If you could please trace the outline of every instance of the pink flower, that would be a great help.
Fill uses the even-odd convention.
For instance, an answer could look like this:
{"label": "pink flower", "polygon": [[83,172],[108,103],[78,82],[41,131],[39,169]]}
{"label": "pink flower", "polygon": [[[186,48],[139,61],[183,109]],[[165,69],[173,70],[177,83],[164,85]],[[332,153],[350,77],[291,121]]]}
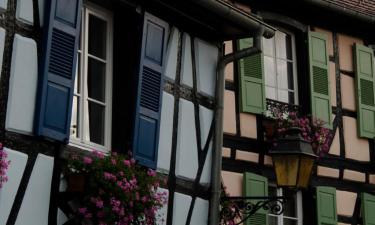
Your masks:
{"label": "pink flower", "polygon": [[87,208],[80,208],[79,207],[78,212],[83,215],[86,214],[87,210]]}
{"label": "pink flower", "polygon": [[93,159],[92,161],[92,158],[86,156],[84,157],[83,158],[83,163],[88,165],[92,163]]}
{"label": "pink flower", "polygon": [[149,169],[147,172],[148,176],[155,177],[156,176],[156,172],[153,170]]}
{"label": "pink flower", "polygon": [[104,159],[105,155],[103,153],[96,150],[94,150],[93,153],[98,159]]}
{"label": "pink flower", "polygon": [[103,211],[99,211],[97,214],[98,219],[99,218],[103,218],[105,216],[105,212]]}
{"label": "pink flower", "polygon": [[131,163],[129,160],[124,160],[123,162],[125,166],[130,167]]}
{"label": "pink flower", "polygon": [[96,207],[99,208],[103,208],[103,205],[104,207],[103,201],[98,200],[97,202],[96,200]]}

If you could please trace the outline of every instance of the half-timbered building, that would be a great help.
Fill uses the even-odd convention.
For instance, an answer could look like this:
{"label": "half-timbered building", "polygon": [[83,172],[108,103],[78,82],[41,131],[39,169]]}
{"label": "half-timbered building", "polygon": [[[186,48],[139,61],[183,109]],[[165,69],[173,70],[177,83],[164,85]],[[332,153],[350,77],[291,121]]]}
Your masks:
{"label": "half-timbered building", "polygon": [[95,150],[107,153],[114,151],[126,153],[131,150],[136,160],[143,166],[154,169],[168,181],[163,190],[168,192],[168,203],[161,211],[163,218],[158,224],[207,224],[211,194],[212,153],[215,141],[214,134],[221,136],[221,132],[214,129],[215,115],[217,111],[217,66],[223,55],[222,41],[253,35],[261,26],[265,36],[273,36],[273,30],[258,18],[244,12],[230,4],[219,1],[148,1],[114,0],[102,1],[92,0],[0,0],[0,65],[1,69],[0,92],[0,140],[4,146],[11,163],[7,172],[9,179],[0,190],[0,224],[36,225],[51,224],[69,224],[73,211],[69,204],[69,195],[66,191],[66,183],[61,173],[67,156],[70,152],[87,152]]}
{"label": "half-timbered building", "polygon": [[[300,1],[251,1],[239,0],[229,2],[242,8],[244,12],[260,16],[263,20],[277,29],[273,38],[262,40],[262,51],[257,58],[251,57],[236,61],[226,68],[222,162],[222,177],[224,185],[231,196],[283,196],[288,199],[282,215],[275,215],[263,210],[250,218],[247,224],[268,225],[296,224],[300,225],[325,224],[361,224],[366,225],[374,223],[375,201],[374,133],[375,129],[374,93],[374,21],[375,1],[367,1],[306,0]],[[333,137],[328,155],[318,158],[313,169],[309,187],[303,190],[297,190],[277,187],[272,159],[269,154],[270,147],[265,138],[266,127],[270,110],[275,107],[279,109],[285,109],[284,113],[296,111],[303,115],[309,115],[324,120]],[[226,54],[251,46],[253,40],[250,37],[225,42],[225,50]]]}
{"label": "half-timbered building", "polygon": [[[0,0],[0,141],[4,146],[11,162],[8,172],[9,179],[0,190],[0,224],[21,225],[68,224],[73,214],[62,170],[68,154],[96,150],[106,153],[113,151],[127,153],[130,149],[138,163],[145,167],[155,169],[168,183],[161,188],[168,193],[168,202],[161,211],[162,219],[157,224],[177,225],[182,224],[218,224],[218,209],[221,181],[232,196],[287,196],[288,200],[283,215],[273,215],[261,210],[247,222],[260,225],[277,224],[374,224],[375,156],[374,149],[375,126],[374,61],[373,46],[375,38],[374,23],[375,2],[367,0],[349,1],[323,0],[277,1],[240,0],[236,1],[210,0],[189,0],[183,1],[161,0]],[[328,156],[318,158],[309,187],[304,190],[293,190],[277,187],[271,158],[264,134],[268,110],[273,107],[290,109],[325,120],[333,135]]]}

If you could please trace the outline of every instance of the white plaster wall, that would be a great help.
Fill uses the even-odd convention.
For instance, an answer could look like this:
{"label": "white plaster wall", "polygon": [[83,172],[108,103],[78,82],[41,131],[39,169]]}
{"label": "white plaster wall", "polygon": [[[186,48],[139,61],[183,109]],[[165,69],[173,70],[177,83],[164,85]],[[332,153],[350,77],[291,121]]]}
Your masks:
{"label": "white plaster wall", "polygon": [[8,182],[6,182],[0,190],[0,224],[6,224],[7,220],[17,193],[27,161],[28,157],[26,154],[20,152],[5,148],[5,152],[8,154],[8,158],[11,162],[7,171],[8,178]]}
{"label": "white plaster wall", "polygon": [[192,65],[191,45],[191,39],[189,35],[185,33],[184,35],[183,44],[182,66],[181,79],[181,83],[186,85],[190,87],[193,87]]}
{"label": "white plaster wall", "polygon": [[33,18],[33,1],[31,0],[17,0],[16,18],[21,21],[25,23],[30,24],[32,25],[34,21]]}
{"label": "white plaster wall", "polygon": [[[214,115],[213,110],[211,110],[202,106],[199,106],[200,121],[201,137],[202,142],[201,144],[203,149],[208,137],[209,132],[211,124],[212,124],[213,116]],[[210,144],[205,163],[202,173],[202,176],[200,180],[201,183],[208,184],[210,183],[211,171],[212,151],[212,140],[211,138]]]}
{"label": "white plaster wall", "polygon": [[[164,204],[162,208],[161,208],[157,211],[156,222],[157,225],[166,225],[167,219],[168,203]],[[161,193],[165,192],[166,194],[167,192],[166,199],[168,202],[168,197],[169,193],[167,189],[162,188],[158,188],[158,192]]]}
{"label": "white plaster wall", "polygon": [[160,134],[159,137],[158,159],[157,166],[158,170],[162,172],[169,171],[170,165],[171,150],[172,138],[173,125],[174,105],[174,96],[163,91],[163,96],[161,112]]}
{"label": "white plaster wall", "polygon": [[58,208],[57,219],[57,225],[62,225],[68,221],[68,217],[66,217],[66,215],[59,209]]}
{"label": "white plaster wall", "polygon": [[209,202],[200,198],[197,198],[195,202],[195,203],[191,220],[190,224],[193,225],[207,225],[208,223],[208,216]]}
{"label": "white plaster wall", "polygon": [[0,13],[4,13],[2,12],[6,11],[7,7],[7,2],[9,1],[5,0],[0,0]]}
{"label": "white plaster wall", "polygon": [[18,216],[15,225],[23,225],[27,224],[34,225],[48,225],[48,217],[50,197],[51,185],[54,160],[53,158],[42,154],[38,154],[25,194]]}
{"label": "white plaster wall", "polygon": [[[173,225],[185,225],[190,205],[192,199],[190,196],[175,192],[174,200],[173,217]],[[193,223],[191,223],[191,225],[196,225]]]}
{"label": "white plaster wall", "polygon": [[195,43],[196,56],[197,70],[197,79],[198,91],[202,93],[210,96],[214,96],[215,92],[216,76],[216,69],[218,60],[218,56],[219,52],[217,47],[202,40],[196,38]]}
{"label": "white plaster wall", "polygon": [[175,27],[174,26],[171,30],[172,34],[171,33],[171,38],[169,46],[168,45],[166,60],[165,73],[166,77],[170,78],[170,79],[174,80],[176,75],[177,58],[178,46],[178,40],[179,32],[177,28]]}
{"label": "white plaster wall", "polygon": [[[2,68],[3,56],[4,51],[5,37],[6,32],[5,29],[4,29],[0,27],[0,68]],[[0,79],[1,77],[1,70],[0,72]]]}
{"label": "white plaster wall", "polygon": [[196,134],[194,112],[194,107],[193,103],[184,99],[180,99],[179,110],[178,136],[177,145],[176,173],[177,176],[186,177],[184,178],[195,179],[198,167],[198,160],[197,149]]}
{"label": "white plaster wall", "polygon": [[8,101],[5,126],[7,130],[15,131],[21,133],[28,134],[32,134],[33,132],[34,113],[36,101],[37,83],[38,78],[37,51],[36,42],[32,39],[23,37],[17,34],[16,34],[14,39],[10,79],[9,86]]}

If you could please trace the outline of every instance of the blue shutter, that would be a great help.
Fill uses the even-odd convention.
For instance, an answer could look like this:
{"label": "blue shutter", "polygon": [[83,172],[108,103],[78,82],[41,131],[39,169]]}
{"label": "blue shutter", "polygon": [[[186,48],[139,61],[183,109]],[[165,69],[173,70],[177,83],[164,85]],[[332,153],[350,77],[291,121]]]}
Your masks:
{"label": "blue shutter", "polygon": [[51,0],[46,3],[42,51],[42,56],[39,68],[39,86],[37,99],[38,103],[35,118],[35,125],[36,134],[60,141],[68,141],[71,113],[74,82],[78,42],[79,42],[81,8],[82,0]]}
{"label": "blue shutter", "polygon": [[166,42],[168,35],[168,24],[165,22],[151,15],[146,13],[144,20],[142,47],[139,74],[137,101],[133,145],[134,157],[142,165],[152,168],[156,168],[159,136],[160,116],[161,101],[163,81],[163,71],[165,56]]}

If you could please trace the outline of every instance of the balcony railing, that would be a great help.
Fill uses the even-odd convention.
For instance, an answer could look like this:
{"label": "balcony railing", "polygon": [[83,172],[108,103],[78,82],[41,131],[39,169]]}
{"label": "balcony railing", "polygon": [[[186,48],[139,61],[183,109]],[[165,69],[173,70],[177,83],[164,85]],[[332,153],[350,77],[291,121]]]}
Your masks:
{"label": "balcony railing", "polygon": [[279,115],[285,115],[285,116],[289,114],[289,112],[295,112],[299,115],[303,114],[302,113],[302,111],[301,106],[287,103],[271,99],[266,99],[266,111],[265,116],[269,118],[276,118],[278,114]]}

